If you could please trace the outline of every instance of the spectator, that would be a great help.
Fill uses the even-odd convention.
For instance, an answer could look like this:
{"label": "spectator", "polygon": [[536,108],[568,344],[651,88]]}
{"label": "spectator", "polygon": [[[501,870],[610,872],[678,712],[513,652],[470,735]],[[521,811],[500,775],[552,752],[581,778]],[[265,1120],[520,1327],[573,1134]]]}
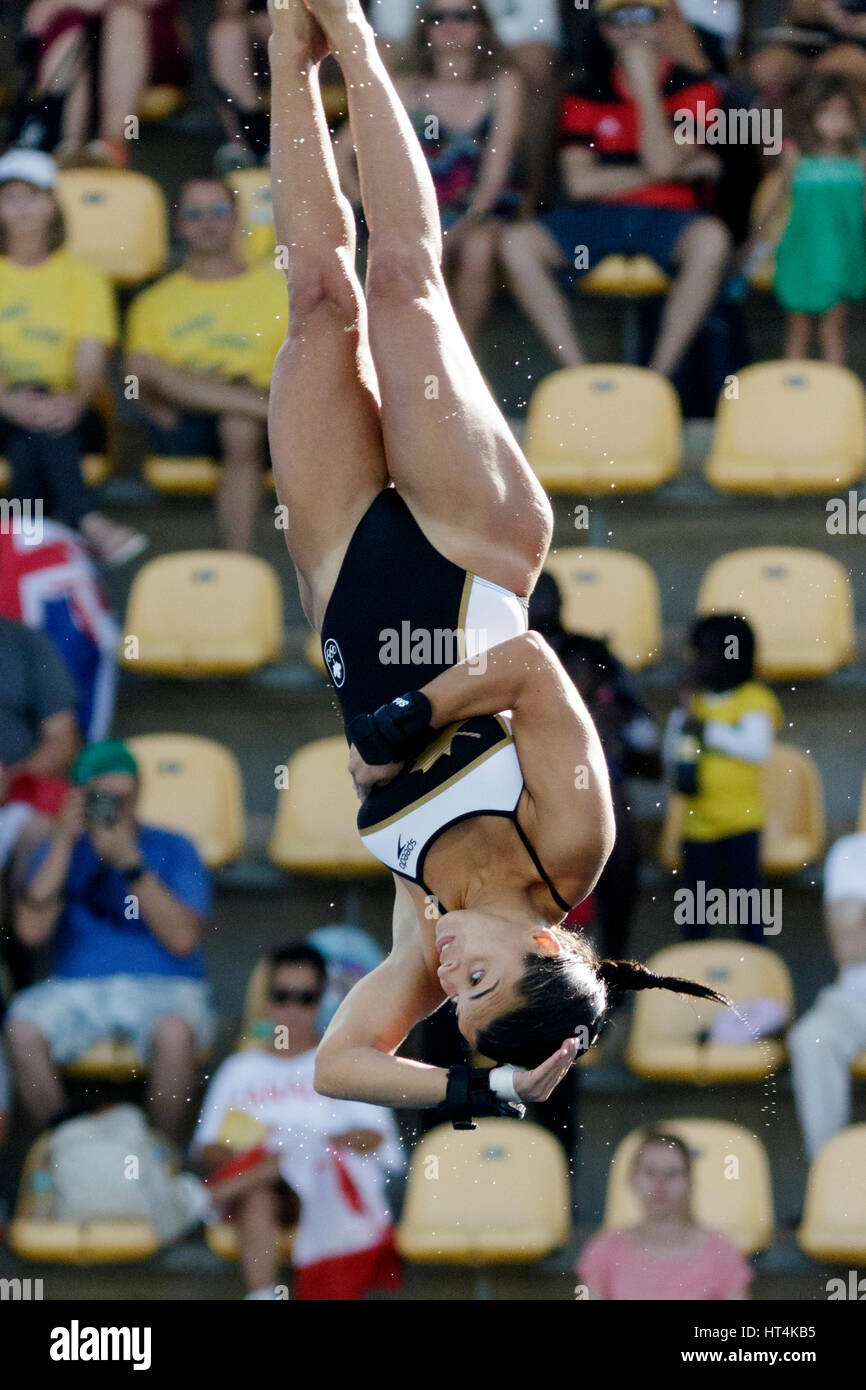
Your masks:
{"label": "spectator", "polygon": [[835,982],[821,990],[812,1006],[796,1023],[788,1035],[795,1102],[809,1160],[813,1160],[822,1146],[831,1136],[851,1122],[851,1063],[866,1046],[866,832],[842,836],[827,854],[824,872],[824,918],[831,951],[839,972]]}
{"label": "spectator", "polygon": [[[797,143],[785,147],[777,192],[764,211],[763,222],[770,227],[785,201],[791,200],[790,212],[776,255],[774,293],[787,313],[784,356],[796,359],[808,357],[814,322],[823,359],[842,365],[846,362],[845,325],[849,303],[861,300],[866,292],[866,216],[863,211],[866,182],[860,151],[864,122],[854,89],[846,78],[831,74],[814,77],[800,92],[802,115],[797,130]],[[756,238],[748,253],[755,257],[760,243]]]}
{"label": "spectator", "polygon": [[[684,795],[683,838],[683,884],[693,895],[692,902],[702,901],[699,888],[748,891],[761,888],[759,854],[764,812],[761,790],[761,769],[771,754],[774,736],[783,723],[782,709],[771,689],[754,679],[755,638],[748,621],[732,614],[715,614],[696,621],[689,640],[695,658],[682,690],[683,706],[671,714],[665,740],[665,759],[674,769],[677,790]],[[763,945],[763,925],[752,910],[746,923],[739,923],[745,939]],[[707,924],[697,920],[686,922],[686,940],[704,939],[709,935]]]}
{"label": "spectator", "polygon": [[10,618],[46,634],[78,687],[77,724],[85,742],[104,739],[112,722],[116,691],[117,657],[120,629],[110,609],[98,572],[74,532],[56,522],[46,521],[41,525],[41,540],[12,529],[0,529],[0,617]]}
{"label": "spectator", "polygon": [[628,791],[628,779],[634,776],[658,780],[662,774],[659,732],[624,666],[601,639],[567,633],[561,623],[561,596],[554,577],[543,572],[530,599],[529,616],[530,628],[541,632],[555,650],[587,706],[601,738],[610,777],[616,828],[616,842],[593,892],[597,909],[602,956],[618,959],[626,954],[629,934],[638,898],[639,856],[637,834]]}
{"label": "spectator", "polygon": [[[419,136],[435,184],[444,236],[444,265],[452,281],[451,296],[466,338],[473,342],[489,308],[503,220],[515,217],[521,198],[514,167],[521,120],[522,82],[517,70],[504,61],[483,6],[464,4],[459,0],[429,0],[419,13],[416,32],[416,71],[395,84]],[[352,202],[360,207],[360,188],[351,155],[351,131],[347,122],[335,142],[341,175]]]}
{"label": "spectator", "polygon": [[271,958],[267,1011],[262,1050],[242,1051],[228,1058],[211,1079],[192,1146],[228,1219],[237,1223],[243,1272],[250,1299],[274,1299],[280,1225],[298,1223],[292,1246],[296,1298],[310,1300],[356,1299],[372,1284],[394,1285],[398,1272],[391,1236],[391,1219],[384,1195],[386,1172],[402,1169],[403,1157],[392,1113],[372,1104],[329,1100],[314,1091],[316,1016],[326,985],[326,964],[319,952],[304,942],[278,950]]}
{"label": "spectator", "polygon": [[598,1233],[588,1242],[577,1262],[576,1271],[590,1299],[618,1301],[733,1301],[746,1299],[753,1272],[744,1257],[726,1237],[699,1225],[692,1214],[693,1161],[689,1148],[679,1136],[649,1131],[637,1150],[631,1168],[631,1186],[643,1214],[639,1223],[626,1229]]}
{"label": "spectator", "polygon": [[259,78],[267,71],[267,46],[270,30],[266,0],[217,0],[217,13],[208,30],[208,66],[211,83],[220,102],[219,113],[229,141],[216,153],[217,167],[220,171],[262,163],[268,156],[270,137],[270,115]]}
{"label": "spectator", "polygon": [[[179,0],[54,0],[33,0],[25,13],[19,58],[29,77],[29,90],[13,115],[12,138],[19,143],[55,152],[66,160],[85,147],[87,153],[123,169],[129,163],[130,118],[137,116],[148,80],[183,87],[189,75],[181,30]],[[97,89],[99,109],[95,116],[98,139],[86,143],[94,121],[90,100]]]}
{"label": "spectator", "polygon": [[[497,40],[524,80],[525,104],[521,145],[528,180],[527,201],[534,207],[545,194],[549,176],[548,163],[559,84],[557,69],[563,35],[557,0],[485,0],[485,8]],[[370,0],[369,17],[377,35],[391,45],[395,62],[413,62],[412,35],[417,9],[415,0]],[[480,7],[470,0],[461,8],[457,0],[449,8],[467,13]]]}
{"label": "spectator", "polygon": [[177,231],[185,254],[181,267],[138,295],[131,306],[127,340],[127,371],[139,379],[141,406],[148,420],[151,448],[162,456],[207,455],[221,458],[223,466],[216,506],[220,542],[231,550],[251,550],[262,491],[262,473],[267,461],[266,428],[269,384],[275,356],[285,337],[288,314],[285,279],[271,265],[248,268],[232,249],[237,223],[234,194],[218,179],[194,179],[183,185],[178,202]]}
{"label": "spectator", "polygon": [[77,688],[47,636],[14,621],[0,617],[0,842],[0,869],[8,863],[38,812],[53,814],[59,807],[67,785],[61,780],[75,757],[79,744],[75,710],[78,697]]}
{"label": "spectator", "polygon": [[722,165],[714,153],[675,140],[674,119],[690,114],[697,135],[709,111],[721,105],[719,85],[700,72],[675,66],[662,52],[663,39],[657,27],[668,0],[635,4],[628,0],[599,0],[600,33],[615,59],[607,77],[567,92],[560,111],[561,175],[569,205],[508,229],[504,236],[503,255],[518,302],[558,362],[566,366],[581,365],[585,358],[572,324],[568,301],[556,278],[572,281],[610,254],[648,254],[673,278],[649,366],[671,377],[716,298],[730,250],[730,236],[724,224],[704,210],[699,185],[717,179]]}
{"label": "spectator", "polygon": [[32,505],[42,498],[47,513],[80,532],[88,546],[107,564],[120,564],[140,553],[147,541],[132,529],[114,523],[97,511],[93,494],[80,474],[85,430],[93,427],[91,404],[103,383],[107,354],[117,335],[116,309],[111,284],[98,270],[64,251],[64,220],[54,192],[57,170],[50,157],[38,151],[10,150],[0,160],[0,437],[12,471],[10,497]]}
{"label": "spectator", "polygon": [[203,924],[210,910],[210,880],[192,843],[182,835],[137,822],[138,769],[125,744],[109,740],[83,749],[74,764],[72,788],[52,831],[33,856],[18,897],[15,929],[22,946],[32,949],[53,943],[53,971],[51,977],[16,994],[6,1019],[9,1052],[20,1096],[33,1121],[42,1127],[64,1105],[64,1095],[56,1070],[84,1054],[98,1041],[119,1033],[129,1039],[149,1064],[149,1112],[157,1128],[176,1138],[184,1125],[192,1085],[196,1050],[210,1045],[214,1025],[199,947]]}
{"label": "spectator", "polygon": [[759,47],[750,62],[751,77],[761,91],[765,105],[778,105],[784,102],[800,82],[809,76],[834,74],[848,78],[857,88],[860,101],[866,100],[866,0],[792,0],[782,25],[768,33],[768,42]]}

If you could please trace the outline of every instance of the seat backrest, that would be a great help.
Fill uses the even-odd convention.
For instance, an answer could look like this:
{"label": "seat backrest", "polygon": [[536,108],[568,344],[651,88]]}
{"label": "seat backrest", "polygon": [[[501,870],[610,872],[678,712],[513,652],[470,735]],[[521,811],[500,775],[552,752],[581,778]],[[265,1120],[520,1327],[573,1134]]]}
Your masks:
{"label": "seat backrest", "polygon": [[245,837],[245,823],[241,774],[237,760],[229,750],[217,742],[197,736],[172,734],[138,736],[128,740],[129,747],[138,762],[141,780],[139,815],[143,822],[182,832],[192,839],[207,865],[214,868],[236,858],[243,848]]}
{"label": "seat backrest", "polygon": [[525,450],[531,464],[550,458],[609,458],[615,467],[618,453],[624,455],[655,453],[672,462],[679,460],[681,449],[681,415],[678,398],[668,380],[647,368],[617,364],[598,365],[561,369],[544,378],[534,390],[528,409]]}
{"label": "seat backrest", "polygon": [[266,258],[273,258],[275,247],[275,235],[274,216],[270,180],[267,169],[252,168],[231,172],[226,179],[235,192],[237,201],[238,229],[235,245],[236,252],[249,264],[255,264]]}
{"label": "seat backrest", "polygon": [[866,1240],[866,1184],[863,1177],[866,1172],[866,1124],[860,1123],[840,1130],[824,1143],[812,1163],[809,1171],[804,1212],[804,1225],[816,1226],[822,1221],[853,1230],[856,1223],[862,1237]]}
{"label": "seat backrest", "polygon": [[747,618],[755,629],[758,667],[770,677],[809,672],[817,659],[830,669],[851,659],[855,650],[853,600],[849,576],[839,561],[820,552],[792,547],[760,547],[728,553],[710,565],[703,576],[697,602],[698,613],[736,612]]}
{"label": "seat backrest", "polygon": [[769,846],[790,835],[803,835],[811,839],[824,836],[824,798],[819,769],[815,761],[808,752],[788,743],[776,742],[763,770],[762,787],[765,811],[765,823],[764,836]]}
{"label": "seat backrest", "polygon": [[[729,997],[735,1004],[758,998],[775,998],[790,1012],[793,1006],[793,988],[789,972],[782,958],[769,948],[739,941],[710,940],[684,943],[665,948],[653,955],[648,967],[658,974],[694,980],[708,986]],[[683,1041],[696,1038],[705,1032],[724,1006],[715,1002],[666,991],[641,991],[636,997],[632,1027],[644,1037]]]}
{"label": "seat backrest", "polygon": [[[693,1156],[693,1216],[700,1225],[725,1235],[745,1254],[753,1253],[769,1244],[773,1226],[773,1207],[769,1165],[766,1152],[760,1141],[742,1126],[719,1120],[678,1118],[658,1121],[653,1127],[657,1132],[672,1133],[685,1140]],[[606,1230],[625,1228],[638,1224],[642,1217],[640,1204],[630,1185],[631,1166],[645,1131],[641,1128],[628,1133],[617,1147],[612,1160],[608,1181],[603,1225]]]}
{"label": "seat backrest", "polygon": [[384,873],[385,869],[363,845],[357,827],[358,802],[348,770],[348,751],[345,739],[338,735],[309,743],[292,755],[287,766],[287,786],[278,793],[277,813],[269,849],[271,859],[285,868],[298,872],[322,872],[328,867],[337,874],[345,864],[345,872]]}
{"label": "seat backrest", "polygon": [[562,597],[562,622],[566,630],[606,639],[615,655],[631,668],[642,667],[659,658],[662,632],[659,587],[653,570],[643,559],[630,553],[599,547],[561,549],[549,555],[544,568],[556,578]]}
{"label": "seat backrest", "polygon": [[787,360],[758,363],[738,371],[738,396],[722,391],[716,412],[714,449],[721,454],[796,457],[834,452],[842,458],[863,459],[866,446],[866,415],[863,386],[855,374],[847,368],[824,362]]}
{"label": "seat backrest", "polygon": [[[562,1148],[548,1131],[531,1122],[502,1119],[482,1119],[474,1131],[456,1131],[449,1125],[436,1127],[423,1138],[413,1152],[403,1209],[402,1227],[443,1229],[454,1225],[475,1230],[506,1230],[534,1222],[548,1229],[551,1249],[566,1238],[570,1225],[570,1203],[567,1164]],[[430,1179],[431,1170],[437,1174],[435,1182]]]}
{"label": "seat backrest", "polygon": [[92,262],[119,284],[135,285],[163,273],[168,262],[168,221],[164,195],[156,181],[142,174],[124,170],[93,168],[80,169],[70,168],[61,171],[58,179],[57,196],[63,211],[67,230],[66,249],[72,254]]}
{"label": "seat backrest", "polygon": [[[279,657],[283,642],[282,592],[274,569],[259,557],[224,551],[191,551],[162,556],[143,565],[134,578],[127,609],[123,658],[129,669],[186,675],[230,673],[252,670]],[[126,647],[131,636],[138,640],[131,657]]]}

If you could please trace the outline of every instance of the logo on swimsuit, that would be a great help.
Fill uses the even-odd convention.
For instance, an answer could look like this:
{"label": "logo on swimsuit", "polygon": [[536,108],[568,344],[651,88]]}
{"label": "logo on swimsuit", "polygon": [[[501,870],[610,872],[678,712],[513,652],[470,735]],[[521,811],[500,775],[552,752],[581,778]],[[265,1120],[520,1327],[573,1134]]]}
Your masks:
{"label": "logo on swimsuit", "polygon": [[417,841],[413,838],[407,841],[405,845],[402,844],[400,835],[398,833],[397,846],[398,864],[401,869],[405,868],[412,851],[416,847]]}
{"label": "logo on swimsuit", "polygon": [[332,638],[325,643],[323,651],[324,660],[335,686],[339,688],[343,686],[345,679],[345,664],[338,643]]}

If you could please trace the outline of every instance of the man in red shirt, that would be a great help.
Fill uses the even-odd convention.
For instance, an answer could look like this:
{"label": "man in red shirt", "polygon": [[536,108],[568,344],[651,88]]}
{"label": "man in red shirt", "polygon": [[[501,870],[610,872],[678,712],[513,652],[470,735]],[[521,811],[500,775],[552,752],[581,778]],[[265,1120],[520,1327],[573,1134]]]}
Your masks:
{"label": "man in red shirt", "polygon": [[[584,359],[560,283],[566,276],[571,283],[609,254],[647,254],[674,278],[649,366],[671,377],[716,296],[730,251],[731,238],[725,225],[702,208],[701,185],[719,177],[721,161],[699,138],[708,117],[723,106],[721,90],[709,76],[674,64],[662,54],[666,0],[597,0],[600,34],[615,56],[607,78],[565,95],[560,108],[560,169],[569,204],[507,230],[502,251],[517,300],[561,366],[581,365]],[[689,132],[686,144],[674,138],[678,128]]]}

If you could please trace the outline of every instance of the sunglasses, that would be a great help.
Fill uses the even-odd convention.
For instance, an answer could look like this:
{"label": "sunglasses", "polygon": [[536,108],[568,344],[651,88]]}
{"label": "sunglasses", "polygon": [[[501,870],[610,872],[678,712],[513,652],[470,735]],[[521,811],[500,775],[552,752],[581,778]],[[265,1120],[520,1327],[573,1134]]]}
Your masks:
{"label": "sunglasses", "polygon": [[276,987],[270,991],[270,1002],[275,1005],[296,1004],[306,1007],[310,1007],[319,1003],[322,997],[321,992],[314,990],[294,990]]}
{"label": "sunglasses", "polygon": [[615,27],[623,27],[630,24],[641,25],[654,24],[660,17],[660,10],[648,5],[626,5],[614,10],[604,18],[603,22]]}
{"label": "sunglasses", "polygon": [[229,204],[210,206],[190,206],[183,210],[182,217],[192,221],[199,221],[206,217],[211,216],[223,219],[231,218],[235,209]]}
{"label": "sunglasses", "polygon": [[434,12],[427,17],[427,22],[437,25],[445,22],[464,23],[480,22],[477,11],[470,9],[456,9],[452,10]]}

